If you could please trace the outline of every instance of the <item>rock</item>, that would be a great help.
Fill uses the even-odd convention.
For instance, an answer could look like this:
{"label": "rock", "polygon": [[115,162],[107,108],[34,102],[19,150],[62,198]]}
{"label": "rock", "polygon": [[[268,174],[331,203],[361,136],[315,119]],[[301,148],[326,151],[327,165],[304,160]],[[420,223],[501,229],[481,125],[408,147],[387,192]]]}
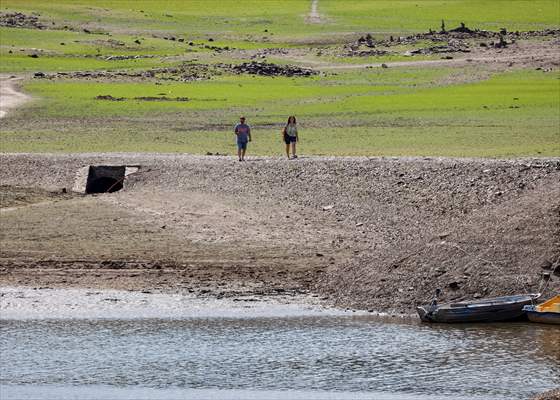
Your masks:
{"label": "rock", "polygon": [[560,400],[560,388],[556,388],[545,392],[531,398],[531,400]]}
{"label": "rock", "polygon": [[141,44],[140,40],[136,39],[135,41],[134,39],[134,43],[139,44]]}
{"label": "rock", "polygon": [[334,207],[334,205],[326,205],[328,206],[323,206],[322,209],[324,211],[332,210]]}
{"label": "rock", "polygon": [[20,28],[43,29],[47,27],[39,22],[38,16],[33,15],[28,15],[17,12],[12,13],[0,14],[0,26],[3,26],[15,28]]}
{"label": "rock", "polygon": [[389,68],[387,64],[383,63],[381,65],[382,68]]}
{"label": "rock", "polygon": [[122,101],[126,99],[122,97],[119,98],[115,97],[114,97],[110,95],[99,95],[94,98],[97,100],[101,100],[118,101]]}
{"label": "rock", "polygon": [[34,72],[34,77],[38,78],[42,78],[46,76],[45,73],[41,72],[36,72],[35,74]]}
{"label": "rock", "polygon": [[29,56],[29,57],[34,58],[38,58],[40,57],[36,54],[32,54],[30,55]]}
{"label": "rock", "polygon": [[458,282],[454,281],[452,283],[451,281],[448,285],[449,288],[455,290],[459,289],[459,287],[460,287]]}
{"label": "rock", "polygon": [[267,76],[308,76],[315,75],[317,72],[313,70],[290,65],[279,65],[270,63],[254,61],[231,66],[230,68],[233,72]]}

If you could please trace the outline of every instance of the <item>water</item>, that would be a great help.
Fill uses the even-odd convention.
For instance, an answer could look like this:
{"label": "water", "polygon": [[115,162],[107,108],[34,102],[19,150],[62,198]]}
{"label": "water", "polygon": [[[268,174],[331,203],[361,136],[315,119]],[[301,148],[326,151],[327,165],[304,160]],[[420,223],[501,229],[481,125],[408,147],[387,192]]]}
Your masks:
{"label": "water", "polygon": [[0,320],[1,355],[0,390],[1,398],[201,398],[225,399],[230,398],[353,398],[397,399],[446,397],[453,398],[524,399],[534,394],[560,385],[560,331],[559,327],[525,323],[447,326],[383,321],[367,316],[314,315],[283,318],[213,318],[104,320],[100,319]]}

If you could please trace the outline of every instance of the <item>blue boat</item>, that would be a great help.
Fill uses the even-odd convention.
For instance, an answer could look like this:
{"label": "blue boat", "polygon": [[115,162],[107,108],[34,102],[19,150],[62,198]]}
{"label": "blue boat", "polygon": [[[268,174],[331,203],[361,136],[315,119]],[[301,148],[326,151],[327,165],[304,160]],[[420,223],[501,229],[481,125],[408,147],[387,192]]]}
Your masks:
{"label": "blue boat", "polygon": [[417,311],[422,321],[427,322],[450,323],[491,322],[514,320],[524,316],[525,315],[524,306],[532,304],[536,299],[540,297],[540,294],[531,294],[507,296],[438,305],[437,300],[437,296],[438,292],[436,292],[436,298],[428,305],[417,307]]}

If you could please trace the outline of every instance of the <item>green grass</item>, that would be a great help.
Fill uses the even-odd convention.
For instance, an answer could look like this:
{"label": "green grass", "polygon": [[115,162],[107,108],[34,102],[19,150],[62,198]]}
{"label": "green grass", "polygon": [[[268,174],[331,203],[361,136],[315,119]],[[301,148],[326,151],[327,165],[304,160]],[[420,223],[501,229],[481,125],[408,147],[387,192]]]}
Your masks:
{"label": "green grass", "polygon": [[117,1],[109,0],[54,0],[46,2],[42,0],[2,0],[2,9],[29,12],[40,12],[42,18],[72,25],[81,25],[85,23],[102,30],[136,33],[157,31],[184,34],[196,39],[206,38],[210,35],[230,39],[245,39],[251,36],[251,41],[260,41],[263,37],[279,42],[289,39],[317,37],[334,32],[403,32],[426,31],[430,28],[439,29],[441,20],[445,19],[449,28],[463,22],[472,27],[495,30],[504,27],[510,30],[530,30],[557,27],[560,19],[558,0],[416,0],[353,0],[319,0],[319,12],[327,18],[327,24],[305,24],[303,18],[310,10],[310,0],[222,0],[218,1],[200,0],[121,0]]}
{"label": "green grass", "polygon": [[[301,152],[307,154],[357,155],[432,155],[502,157],[529,155],[560,155],[558,110],[560,106],[560,74],[528,71],[498,75],[486,81],[448,86],[433,85],[451,71],[422,69],[407,71],[394,69],[336,75],[323,78],[301,79],[229,76],[187,84],[139,84],[35,81],[26,85],[26,89],[41,99],[23,109],[2,132],[2,151],[150,151],[204,153],[208,151],[232,154],[235,150],[231,128],[240,114],[245,114],[254,126],[255,140],[250,149],[255,154],[278,154],[281,148],[279,130],[287,115],[296,114],[300,121],[302,133]],[[168,97],[188,97],[193,100],[186,102],[146,102],[132,99],[141,96],[156,96],[163,93]],[[102,101],[93,99],[98,93],[131,99],[121,102]],[[22,130],[18,121],[31,119],[31,130]]]}
{"label": "green grass", "polygon": [[321,0],[319,10],[335,20],[334,24],[347,31],[398,32],[411,32],[426,31],[430,28],[440,30],[441,20],[445,20],[447,30],[456,27],[463,21],[468,27],[490,30],[498,30],[503,27],[511,31],[520,30],[534,30],[557,27],[560,20],[560,3],[556,0],[495,0],[491,1],[483,0],[391,0],[355,1]]}
{"label": "green grass", "polygon": [[[63,152],[121,151],[204,152],[235,153],[231,128],[241,113],[247,115],[255,130],[255,140],[249,151],[254,154],[277,154],[282,152],[279,131],[288,114],[298,115],[302,132],[301,152],[308,154],[354,155],[429,155],[507,157],[527,155],[560,155],[560,73],[524,70],[500,75],[482,65],[453,69],[444,67],[371,69],[330,73],[309,78],[291,78],[218,75],[209,80],[189,82],[151,81],[42,80],[29,78],[22,86],[34,99],[1,121],[0,151]],[[40,30],[0,27],[0,72],[19,74],[41,71],[138,70],[169,66],[188,60],[207,64],[244,62],[258,49],[298,47],[297,57],[334,64],[372,63],[440,58],[436,56],[405,57],[406,45],[389,48],[399,54],[382,57],[356,57],[334,56],[343,46],[367,31],[383,37],[437,29],[444,18],[449,29],[464,21],[468,27],[486,29],[531,30],[560,27],[560,0],[509,1],[455,0],[318,0],[324,24],[305,23],[311,0],[117,0],[2,0],[0,11],[39,13],[42,21],[55,29]],[[189,101],[146,102],[134,97],[164,95],[170,98],[189,97]],[[110,61],[104,58],[116,55],[140,55],[152,58]],[[127,98],[116,103],[94,99],[101,94]],[[244,50],[227,53],[212,52],[207,45]],[[267,59],[281,64],[294,62],[281,55],[269,55]],[[172,35],[186,40],[182,42],[162,39]],[[432,46],[432,42],[419,42],[413,48]],[[457,75],[471,77],[460,84]],[[325,55],[316,55],[322,47]],[[66,25],[73,30],[59,29]]]}

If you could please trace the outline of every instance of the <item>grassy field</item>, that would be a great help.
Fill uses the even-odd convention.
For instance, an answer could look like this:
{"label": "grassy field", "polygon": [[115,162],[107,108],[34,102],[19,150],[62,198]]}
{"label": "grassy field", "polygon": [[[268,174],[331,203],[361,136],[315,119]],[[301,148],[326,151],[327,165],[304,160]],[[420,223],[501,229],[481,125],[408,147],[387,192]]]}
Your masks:
{"label": "grassy field", "polygon": [[[232,127],[241,113],[254,125],[255,139],[249,151],[254,154],[271,155],[283,153],[279,130],[289,114],[297,114],[301,127],[300,153],[327,155],[391,155],[487,157],[546,156],[560,155],[560,71],[542,72],[531,68],[502,71],[475,66],[462,67],[432,66],[406,66],[395,68],[328,71],[312,77],[270,77],[232,74],[224,70],[208,79],[187,82],[128,79],[26,79],[21,86],[34,100],[2,120],[1,145],[2,152],[48,152],[143,151],[234,154]],[[333,50],[364,32],[379,34],[419,32],[438,27],[444,17],[449,28],[461,22],[484,29],[529,30],[560,27],[559,1],[350,1],[320,0],[319,8],[324,24],[305,23],[311,1],[297,0],[247,0],[215,3],[204,1],[27,1],[3,0],[1,12],[39,13],[41,22],[51,24],[55,29],[0,28],[0,72],[12,74],[75,71],[137,71],[178,65],[183,62],[208,65],[246,62],[267,49],[292,50],[311,61],[336,65],[399,61],[411,59],[402,55],[355,57],[332,55]],[[291,62],[280,53],[267,53],[265,59],[283,64]],[[169,101],[144,101],[138,97],[166,97]],[[98,95],[110,95],[123,101],[96,100]],[[417,56],[414,60],[437,60],[440,56]],[[136,59],[113,60],[113,56],[140,56]],[[394,48],[402,53],[406,45]],[[212,46],[229,50],[213,51]]]}

